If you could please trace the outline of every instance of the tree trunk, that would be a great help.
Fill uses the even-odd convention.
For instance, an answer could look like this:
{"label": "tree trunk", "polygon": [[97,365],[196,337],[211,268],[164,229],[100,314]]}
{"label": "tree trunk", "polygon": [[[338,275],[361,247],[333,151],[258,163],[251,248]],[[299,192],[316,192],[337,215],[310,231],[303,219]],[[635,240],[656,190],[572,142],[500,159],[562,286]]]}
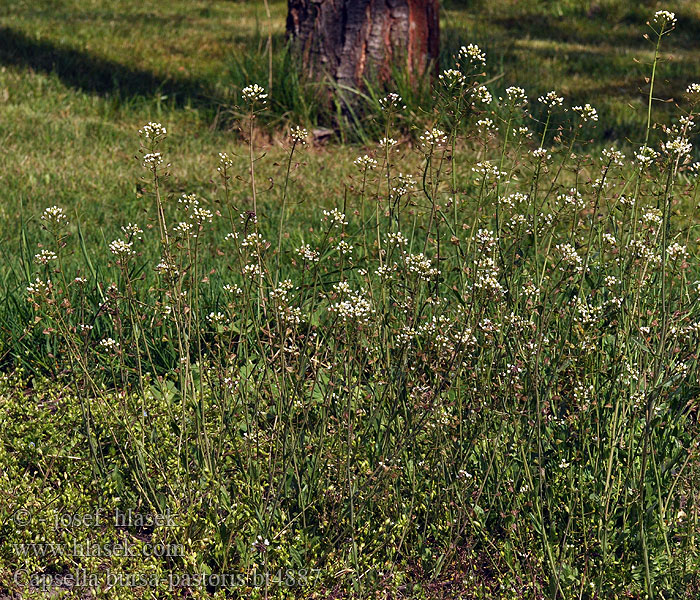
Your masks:
{"label": "tree trunk", "polygon": [[419,78],[437,57],[439,49],[439,27],[438,0],[288,0],[287,33],[300,56],[307,74],[315,78],[329,76],[340,85],[358,89],[362,87],[363,79],[389,84],[393,67],[405,68],[412,79]]}

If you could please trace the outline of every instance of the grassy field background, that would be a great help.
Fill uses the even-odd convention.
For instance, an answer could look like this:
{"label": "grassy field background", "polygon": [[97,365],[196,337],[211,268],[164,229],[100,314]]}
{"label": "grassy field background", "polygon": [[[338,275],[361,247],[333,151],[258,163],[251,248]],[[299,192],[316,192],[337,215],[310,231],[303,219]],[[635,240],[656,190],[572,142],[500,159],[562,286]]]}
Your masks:
{"label": "grassy field background", "polygon": [[[269,20],[262,2],[212,1],[175,1],[165,4],[151,0],[122,2],[22,0],[1,5],[0,97],[4,200],[0,209],[3,248],[16,247],[16,226],[24,206],[25,217],[51,203],[59,203],[88,217],[93,224],[87,236],[115,224],[115,215],[133,219],[140,209],[135,192],[140,169],[133,157],[137,149],[136,130],[147,120],[160,120],[170,129],[171,159],[177,179],[192,192],[202,190],[214,170],[218,152],[238,147],[234,118],[241,88],[254,81],[267,84],[267,35],[273,37],[272,125],[281,128],[288,122],[309,127],[326,125],[316,86],[299,84],[282,65],[285,2],[271,1]],[[597,137],[603,141],[639,141],[645,117],[646,76],[654,47],[641,36],[654,3],[617,1],[583,2],[524,2],[500,1],[447,3],[442,14],[443,64],[462,43],[476,42],[486,50],[495,92],[509,85],[524,86],[531,98],[555,88],[573,104],[591,102],[602,115]],[[674,99],[700,69],[700,8],[694,3],[678,1],[664,4],[679,15],[678,31],[666,41],[657,98]],[[334,165],[345,169],[358,150],[333,144],[311,156],[320,175],[305,182],[311,197],[338,193]],[[406,125],[419,127],[422,119],[416,103]],[[672,105],[657,104],[658,111],[670,110]],[[269,152],[275,157],[274,133]]]}

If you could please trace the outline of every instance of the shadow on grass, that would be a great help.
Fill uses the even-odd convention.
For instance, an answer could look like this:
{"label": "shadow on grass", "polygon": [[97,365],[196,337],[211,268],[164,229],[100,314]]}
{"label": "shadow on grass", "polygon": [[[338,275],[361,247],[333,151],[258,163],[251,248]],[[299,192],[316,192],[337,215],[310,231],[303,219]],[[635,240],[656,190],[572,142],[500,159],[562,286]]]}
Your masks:
{"label": "shadow on grass", "polygon": [[97,57],[83,51],[63,46],[44,40],[35,40],[21,32],[8,27],[0,27],[0,64],[29,68],[39,72],[54,74],[66,85],[87,92],[105,96],[115,96],[121,98],[139,97],[152,98],[157,95],[166,95],[178,108],[187,104],[206,110],[214,111],[224,104],[224,99],[216,96],[207,86],[197,80],[164,78],[146,70],[132,68],[111,60]]}

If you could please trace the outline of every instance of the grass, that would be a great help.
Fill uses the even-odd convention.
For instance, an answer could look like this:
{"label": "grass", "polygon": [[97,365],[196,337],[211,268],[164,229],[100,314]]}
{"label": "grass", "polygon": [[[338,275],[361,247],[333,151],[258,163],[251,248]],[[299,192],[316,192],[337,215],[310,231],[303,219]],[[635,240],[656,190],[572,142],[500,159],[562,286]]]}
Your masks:
{"label": "grass", "polygon": [[[678,3],[678,27],[660,40],[644,25],[654,10],[621,2],[447,3],[443,14],[445,61],[461,44],[476,41],[488,51],[487,76],[463,66],[464,84],[405,91],[406,110],[379,110],[383,90],[370,89],[360,124],[337,122],[333,106],[318,102],[328,87],[296,78],[282,50],[283,3],[272,2],[269,22],[263,4],[237,2],[105,3],[88,3],[18,2],[3,8],[0,89],[3,190],[0,282],[0,594],[25,598],[91,593],[104,598],[460,598],[485,600],[531,598],[695,598],[700,593],[698,412],[698,169],[687,149],[661,145],[693,137],[698,97],[685,92],[694,72],[698,8]],[[274,47],[268,104],[245,102],[240,91],[250,83],[269,84],[267,39]],[[329,144],[311,143],[314,135],[289,136],[290,125],[338,127]],[[572,107],[589,101],[599,109],[599,120],[583,119]],[[658,155],[647,164],[635,158],[646,135]],[[567,96],[561,106],[536,100],[552,88]],[[525,86],[529,102],[508,101],[509,85]],[[485,81],[497,100],[474,102],[473,94]],[[675,98],[676,102],[648,101],[651,68],[656,68],[652,98]],[[396,137],[397,145],[376,147],[380,137]]]}

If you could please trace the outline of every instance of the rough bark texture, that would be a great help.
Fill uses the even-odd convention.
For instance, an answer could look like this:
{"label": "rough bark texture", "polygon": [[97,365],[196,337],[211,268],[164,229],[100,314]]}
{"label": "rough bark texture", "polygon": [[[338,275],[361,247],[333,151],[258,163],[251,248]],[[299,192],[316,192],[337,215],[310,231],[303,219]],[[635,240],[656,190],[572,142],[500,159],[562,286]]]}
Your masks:
{"label": "rough bark texture", "polygon": [[438,0],[288,0],[287,32],[297,50],[301,55],[304,67],[311,77],[329,76],[344,87],[361,88],[363,79],[383,82],[390,81],[393,66],[405,67],[412,76],[420,76],[439,54],[439,27]]}

